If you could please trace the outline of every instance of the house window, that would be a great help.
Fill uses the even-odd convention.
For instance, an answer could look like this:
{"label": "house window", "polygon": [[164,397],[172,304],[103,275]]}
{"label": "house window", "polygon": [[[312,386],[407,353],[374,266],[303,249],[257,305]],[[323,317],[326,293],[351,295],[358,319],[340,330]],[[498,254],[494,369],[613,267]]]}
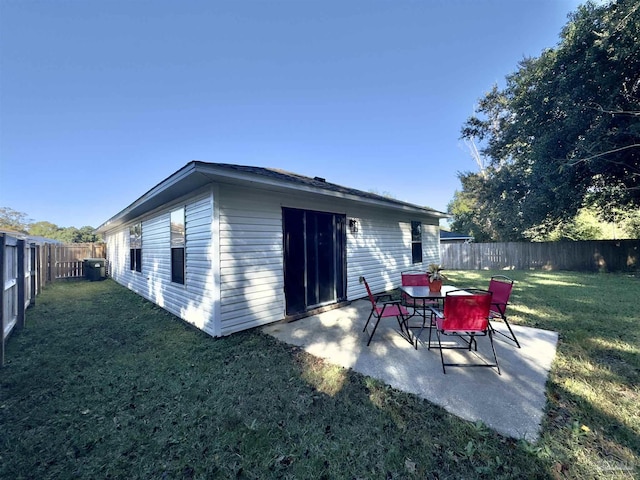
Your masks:
{"label": "house window", "polygon": [[140,272],[142,271],[142,229],[141,222],[131,226],[130,229],[130,270]]}
{"label": "house window", "polygon": [[417,221],[411,221],[411,234],[412,240],[411,244],[412,252],[412,263],[414,264],[422,262],[422,228],[421,222]]}
{"label": "house window", "polygon": [[183,207],[179,209],[171,212],[170,229],[171,261],[171,281],[175,283],[185,284],[185,212]]}

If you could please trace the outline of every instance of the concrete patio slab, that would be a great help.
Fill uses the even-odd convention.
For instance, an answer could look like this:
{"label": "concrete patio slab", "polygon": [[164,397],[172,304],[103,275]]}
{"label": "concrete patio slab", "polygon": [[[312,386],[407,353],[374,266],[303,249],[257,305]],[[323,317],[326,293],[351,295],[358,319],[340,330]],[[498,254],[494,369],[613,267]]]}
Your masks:
{"label": "concrete patio slab", "polygon": [[[395,388],[415,394],[444,408],[451,413],[470,421],[481,421],[501,434],[534,442],[538,439],[546,401],[545,386],[550,368],[555,355],[558,336],[556,332],[511,325],[521,344],[520,350],[499,335],[493,336],[501,372],[499,376],[495,368],[469,368],[447,367],[447,373],[443,374],[439,351],[427,348],[428,329],[423,332],[417,351],[401,334],[394,318],[382,320],[370,346],[366,345],[369,334],[361,332],[371,309],[369,301],[359,300],[346,307],[326,312],[289,323],[277,323],[263,327],[263,331],[284,342],[304,348],[307,352],[330,362],[378,379]],[[463,362],[480,360],[467,351],[444,350],[445,361]],[[481,337],[478,341],[478,356],[491,361],[489,340]],[[503,325],[499,322],[494,325],[499,330]]]}

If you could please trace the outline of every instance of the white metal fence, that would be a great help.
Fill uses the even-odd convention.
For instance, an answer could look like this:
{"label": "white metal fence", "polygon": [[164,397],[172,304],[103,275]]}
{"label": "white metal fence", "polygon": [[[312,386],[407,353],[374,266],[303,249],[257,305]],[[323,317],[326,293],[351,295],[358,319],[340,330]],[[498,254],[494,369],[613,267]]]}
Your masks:
{"label": "white metal fence", "polygon": [[2,295],[0,295],[0,310],[2,314],[2,340],[0,346],[0,365],[4,365],[5,351],[5,344],[6,340],[13,330],[24,326],[25,310],[35,299],[36,292],[36,268],[35,261],[37,257],[36,250],[37,246],[20,239],[0,233],[0,285],[2,285]]}
{"label": "white metal fence", "polygon": [[89,243],[73,244],[36,243],[4,233],[0,233],[0,287],[1,285],[0,306],[1,319],[0,366],[4,365],[6,340],[14,329],[23,327],[25,322],[25,310],[36,301],[36,297],[45,284],[55,281],[81,278],[85,277],[84,258],[106,258],[106,245]]}

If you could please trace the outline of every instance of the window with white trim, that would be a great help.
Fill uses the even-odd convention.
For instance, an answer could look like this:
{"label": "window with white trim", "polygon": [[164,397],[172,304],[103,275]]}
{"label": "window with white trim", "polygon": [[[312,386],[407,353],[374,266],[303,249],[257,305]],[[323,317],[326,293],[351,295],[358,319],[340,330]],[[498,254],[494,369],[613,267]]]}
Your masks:
{"label": "window with white trim", "polygon": [[140,272],[142,271],[142,223],[138,223],[129,227],[130,261],[130,270]]}
{"label": "window with white trim", "polygon": [[174,283],[185,284],[185,209],[181,208],[171,212],[170,229],[171,263],[171,281]]}
{"label": "window with white trim", "polygon": [[421,263],[423,259],[422,244],[422,226],[421,222],[417,221],[411,221],[411,235],[412,239],[411,243],[412,255],[412,264]]}

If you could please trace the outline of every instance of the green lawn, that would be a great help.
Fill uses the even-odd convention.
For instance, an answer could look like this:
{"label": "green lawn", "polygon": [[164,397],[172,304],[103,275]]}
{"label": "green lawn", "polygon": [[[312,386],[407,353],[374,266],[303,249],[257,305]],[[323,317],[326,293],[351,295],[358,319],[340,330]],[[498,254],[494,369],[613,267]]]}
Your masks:
{"label": "green lawn", "polygon": [[[541,440],[534,444],[502,437],[481,424],[468,423],[423,400],[392,389],[375,380],[326,363],[255,330],[220,339],[207,336],[109,280],[102,282],[59,283],[45,289],[27,315],[27,328],[10,336],[6,356],[7,364],[0,372],[0,479],[135,478],[184,479],[199,478],[345,478],[349,479],[388,478],[635,478],[640,472],[640,354],[637,298],[640,291],[640,279],[624,275],[527,272],[509,272],[517,280],[511,310],[513,323],[560,331],[560,343],[548,386],[548,407]],[[447,272],[450,282],[462,287],[487,285],[491,272]]]}

